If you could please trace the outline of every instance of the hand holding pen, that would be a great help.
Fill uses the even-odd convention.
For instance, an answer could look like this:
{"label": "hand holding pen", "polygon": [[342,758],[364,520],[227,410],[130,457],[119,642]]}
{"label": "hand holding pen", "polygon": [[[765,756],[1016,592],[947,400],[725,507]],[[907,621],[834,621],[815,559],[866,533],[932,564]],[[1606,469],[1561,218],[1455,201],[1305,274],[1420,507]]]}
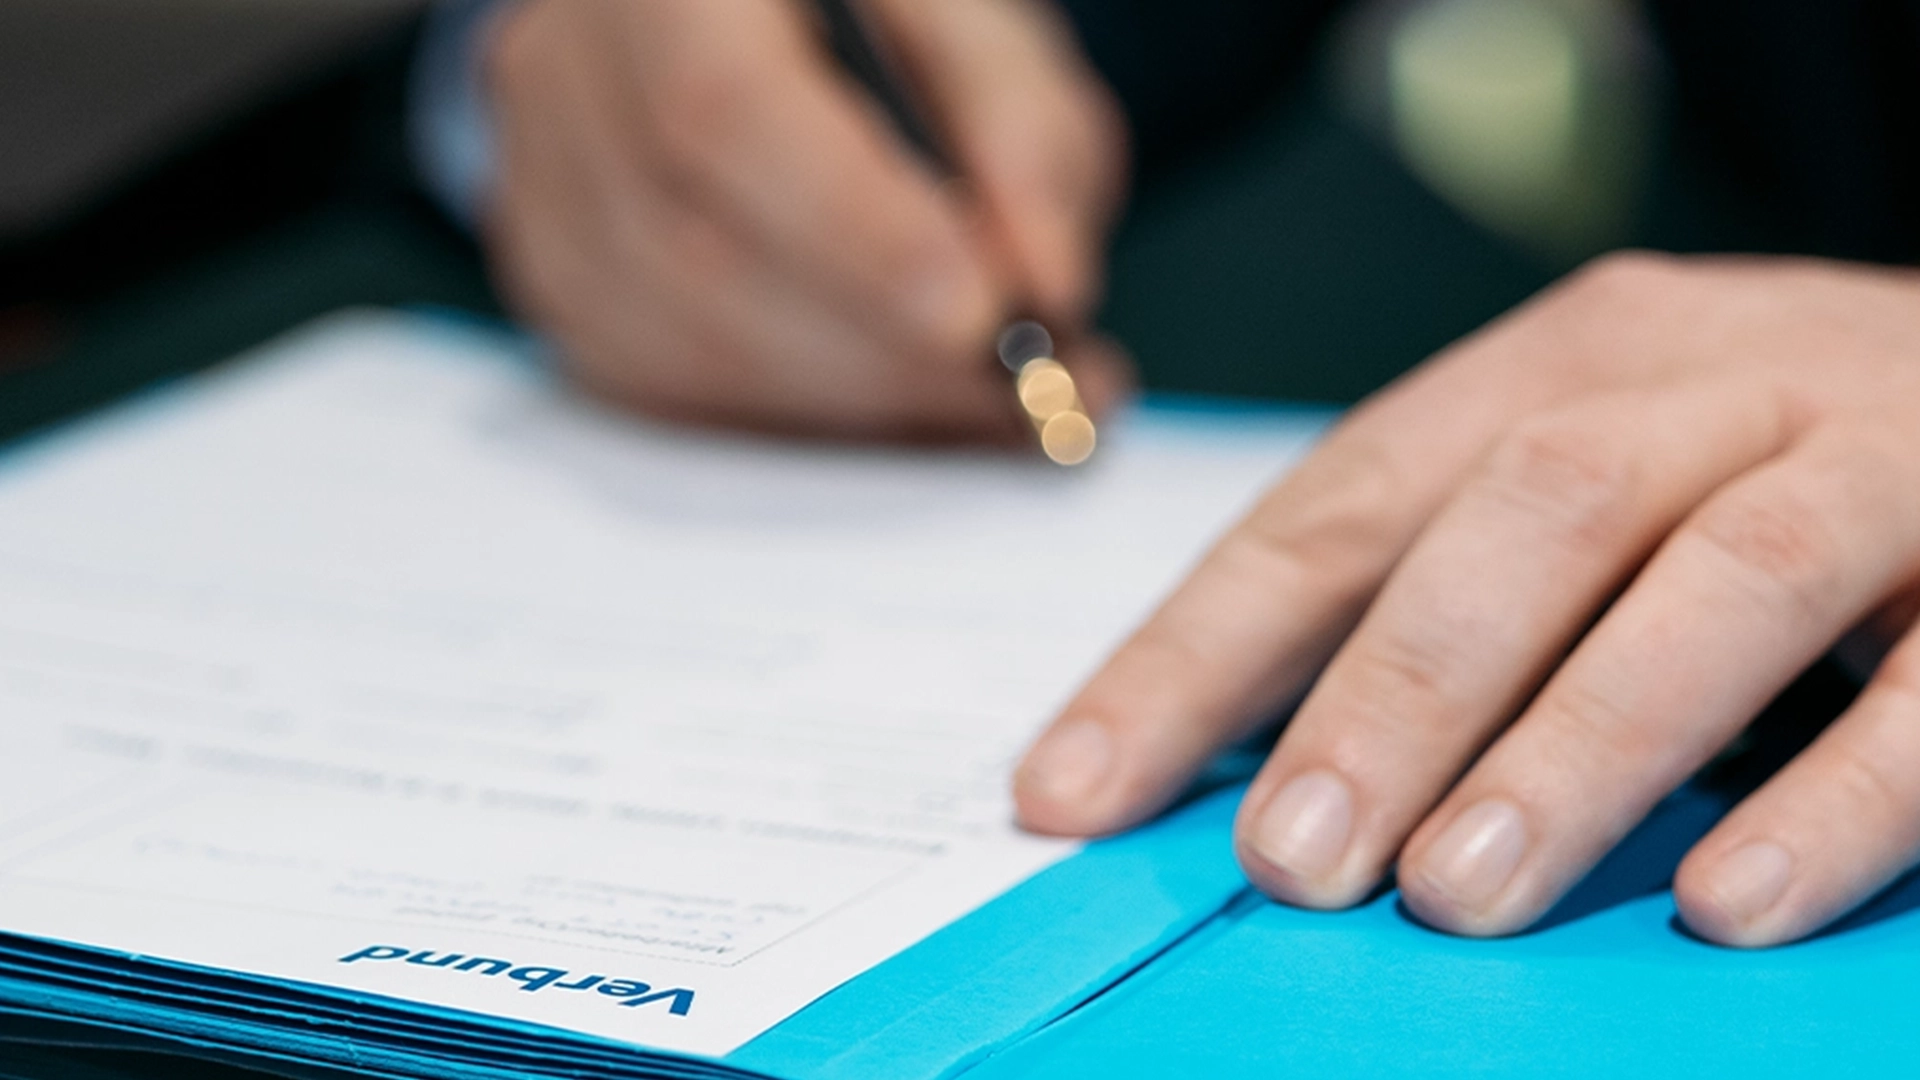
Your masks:
{"label": "hand holding pen", "polygon": [[[1085,462],[1096,448],[1096,427],[1087,411],[1072,372],[1058,361],[1055,339],[1040,321],[1022,318],[1008,324],[996,338],[995,356],[1013,377],[1013,400],[1032,429],[1044,454],[1058,465],[1073,466]],[[888,114],[903,138],[932,165],[956,181],[965,177],[919,109],[898,70],[878,48],[872,33],[848,0],[815,0],[836,58]]]}
{"label": "hand holding pen", "polygon": [[1006,319],[1028,313],[1058,334],[1085,413],[1094,418],[1125,391],[1128,369],[1113,347],[1078,332],[1097,298],[1104,241],[1125,172],[1116,114],[1052,10],[1036,0],[870,0],[858,13],[954,168],[945,172],[912,143],[828,46],[827,21],[792,0],[668,0],[606,5],[526,0],[497,23],[486,58],[500,169],[482,220],[490,255],[513,304],[555,338],[583,384],[628,405],[673,419],[841,437],[995,441],[1036,438],[992,352]]}

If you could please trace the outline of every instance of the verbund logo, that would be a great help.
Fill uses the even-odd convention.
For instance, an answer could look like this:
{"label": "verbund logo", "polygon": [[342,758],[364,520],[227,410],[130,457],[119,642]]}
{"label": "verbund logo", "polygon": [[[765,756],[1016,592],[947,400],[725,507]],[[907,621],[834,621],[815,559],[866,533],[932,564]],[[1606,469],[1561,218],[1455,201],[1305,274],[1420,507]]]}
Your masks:
{"label": "verbund logo", "polygon": [[571,974],[568,970],[541,966],[518,966],[506,960],[385,945],[374,945],[340,958],[339,963],[350,964],[366,961],[401,961],[410,965],[487,977],[503,976],[519,984],[518,989],[525,992],[538,992],[551,989],[591,993],[611,999],[620,1007],[633,1008],[666,1001],[668,1013],[677,1016],[689,1015],[696,992],[682,988],[656,990],[645,982],[588,974],[566,982]]}

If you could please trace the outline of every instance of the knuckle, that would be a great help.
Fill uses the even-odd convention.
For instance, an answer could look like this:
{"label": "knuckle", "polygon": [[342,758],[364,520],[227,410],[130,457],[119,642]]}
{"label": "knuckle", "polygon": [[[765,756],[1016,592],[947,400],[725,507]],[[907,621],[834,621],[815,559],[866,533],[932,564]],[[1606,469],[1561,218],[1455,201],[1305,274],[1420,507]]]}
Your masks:
{"label": "knuckle", "polygon": [[751,123],[760,98],[761,82],[744,64],[679,61],[667,65],[656,74],[653,92],[645,97],[645,116],[655,144],[668,163],[681,170],[698,173],[711,170],[718,164],[726,147],[736,142],[744,128]]}
{"label": "knuckle", "polygon": [[1301,568],[1332,581],[1350,581],[1368,571],[1404,542],[1405,529],[1401,524],[1408,485],[1387,454],[1378,448],[1346,446],[1292,476],[1247,517],[1235,537],[1255,558]]}
{"label": "knuckle", "polygon": [[1564,775],[1567,771],[1592,772],[1598,759],[1627,767],[1658,755],[1661,735],[1638,721],[1631,705],[1635,695],[1628,687],[1632,676],[1612,680],[1589,671],[1582,678],[1567,680],[1540,701],[1539,716],[1544,733],[1535,743],[1546,753],[1562,755],[1559,770],[1542,770],[1542,775]]}
{"label": "knuckle", "polygon": [[[983,266],[952,237],[943,221],[922,219],[844,228],[839,235],[857,237],[858,267],[846,287],[857,292],[853,309],[863,325],[883,334],[894,349],[896,359],[923,361],[942,371],[977,374],[982,350],[991,342],[1000,313],[995,292]],[[923,298],[930,287],[943,301],[929,306]]]}
{"label": "knuckle", "polygon": [[703,212],[663,204],[657,207],[652,229],[636,229],[622,249],[637,252],[654,252],[656,257],[643,260],[646,270],[642,280],[657,281],[669,272],[681,281],[686,291],[695,295],[724,296],[736,291],[754,271],[752,254],[746,246]]}
{"label": "knuckle", "polygon": [[1204,677],[1213,674],[1218,667],[1219,658],[1213,650],[1206,647],[1192,635],[1156,619],[1143,628],[1128,645],[1129,660],[1133,661],[1135,670],[1156,672],[1162,677],[1171,673],[1192,673]]}
{"label": "knuckle", "polygon": [[1823,769],[1823,781],[1839,798],[1850,812],[1864,818],[1905,820],[1910,816],[1916,797],[1908,790],[1911,782],[1904,782],[1893,770],[1897,768],[1886,757],[1869,753],[1866,748],[1846,740],[1835,740]]}
{"label": "knuckle", "polygon": [[1426,623],[1420,630],[1399,629],[1355,639],[1353,666],[1348,672],[1350,695],[1346,699],[1391,721],[1402,722],[1409,718],[1434,715],[1434,707],[1454,699],[1457,681],[1473,642],[1478,640],[1470,628],[1449,626],[1443,621]]}
{"label": "knuckle", "polygon": [[1546,522],[1577,547],[1597,547],[1615,536],[1624,521],[1637,479],[1631,455],[1619,452],[1612,437],[1597,430],[1595,425],[1567,415],[1549,415],[1522,422],[1493,450],[1477,482],[1478,490],[1496,502]]}
{"label": "knuckle", "polygon": [[1699,515],[1689,533],[1735,573],[1736,581],[1767,606],[1786,605],[1803,614],[1823,611],[1838,590],[1843,559],[1840,544],[1820,509],[1793,495],[1777,491],[1765,498],[1751,493],[1735,493],[1710,504]]}
{"label": "knuckle", "polygon": [[1075,707],[1103,717],[1115,731],[1130,739],[1146,738],[1169,717],[1179,717],[1197,731],[1219,721],[1217,702],[1208,691],[1226,681],[1221,652],[1183,628],[1156,617],[1141,628],[1120,649],[1098,677],[1082,691]]}
{"label": "knuckle", "polygon": [[1550,291],[1538,305],[1529,305],[1529,315],[1519,323],[1536,339],[1531,347],[1514,353],[1515,361],[1531,364],[1545,351],[1546,360],[1565,377],[1579,384],[1608,383],[1652,362],[1636,350],[1622,351],[1623,334],[1632,338],[1636,328],[1670,316],[1692,286],[1687,264],[1676,257],[1644,252],[1624,252],[1605,255],[1583,266]]}
{"label": "knuckle", "polygon": [[1607,254],[1593,259],[1572,274],[1565,289],[1571,295],[1605,304],[1618,302],[1639,303],[1650,297],[1664,296],[1672,289],[1677,279],[1684,276],[1685,262],[1675,256],[1643,250],[1628,250]]}

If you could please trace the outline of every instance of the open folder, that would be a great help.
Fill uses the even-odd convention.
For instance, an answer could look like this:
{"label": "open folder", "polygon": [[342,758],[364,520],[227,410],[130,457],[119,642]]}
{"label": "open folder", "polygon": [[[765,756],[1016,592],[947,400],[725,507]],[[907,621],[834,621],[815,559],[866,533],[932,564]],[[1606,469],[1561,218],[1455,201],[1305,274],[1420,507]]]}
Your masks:
{"label": "open folder", "polygon": [[575,397],[522,338],[422,315],[366,312],[335,316],[236,362],[0,456],[0,994],[1,1032],[162,1046],[287,1069],[337,1064],[387,1076],[948,1076],[1073,1009],[1228,906],[1244,887],[1223,838],[1232,795],[1201,797],[1146,831],[1090,847],[1023,834],[1011,824],[1007,776],[1024,743],[1217,534],[1316,434],[1320,414],[1144,409],[1117,427],[1096,464],[1072,472],[1004,453],[856,448],[727,437],[645,424]]}

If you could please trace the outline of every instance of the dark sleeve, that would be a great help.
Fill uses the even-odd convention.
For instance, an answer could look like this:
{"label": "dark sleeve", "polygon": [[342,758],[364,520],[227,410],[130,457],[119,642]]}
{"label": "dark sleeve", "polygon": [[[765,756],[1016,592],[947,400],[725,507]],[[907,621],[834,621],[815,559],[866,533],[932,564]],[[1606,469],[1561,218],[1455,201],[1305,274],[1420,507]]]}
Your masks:
{"label": "dark sleeve", "polygon": [[1298,74],[1316,36],[1342,0],[1058,0],[1075,23],[1090,57],[1116,90],[1132,125],[1140,161],[1146,167],[1217,133],[1256,108]]}
{"label": "dark sleeve", "polygon": [[1775,248],[1841,257],[1904,262],[1920,259],[1920,0],[1651,0],[1651,12],[1673,65],[1681,149],[1702,164],[1715,183],[1761,223]]}

